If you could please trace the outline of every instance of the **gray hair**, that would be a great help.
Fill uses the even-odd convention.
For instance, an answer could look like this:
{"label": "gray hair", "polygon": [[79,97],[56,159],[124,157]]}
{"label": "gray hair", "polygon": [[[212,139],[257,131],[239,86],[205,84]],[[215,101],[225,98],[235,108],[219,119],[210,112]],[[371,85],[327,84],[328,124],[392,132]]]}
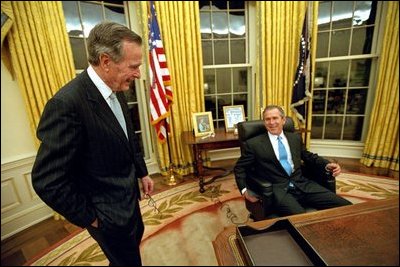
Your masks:
{"label": "gray hair", "polygon": [[133,42],[139,45],[143,44],[142,43],[142,38],[138,35],[125,26],[117,23],[108,21],[104,21],[104,22],[97,24],[90,32],[87,40],[88,44],[88,60],[91,65],[98,66],[100,63],[100,56],[103,54],[108,54],[114,62],[119,62],[123,56],[122,45],[123,41]]}
{"label": "gray hair", "polygon": [[263,118],[264,116],[264,115],[267,111],[275,109],[279,109],[278,110],[282,118],[286,117],[285,116],[285,112],[282,106],[276,105],[270,105],[266,106],[263,112]]}

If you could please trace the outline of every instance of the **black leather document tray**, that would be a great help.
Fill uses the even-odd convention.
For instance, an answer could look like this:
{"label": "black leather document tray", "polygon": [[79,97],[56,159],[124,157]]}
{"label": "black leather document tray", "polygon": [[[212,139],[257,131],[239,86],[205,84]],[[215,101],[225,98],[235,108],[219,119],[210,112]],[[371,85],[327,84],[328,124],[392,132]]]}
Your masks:
{"label": "black leather document tray", "polygon": [[288,219],[284,219],[276,222],[272,225],[264,229],[257,229],[246,226],[238,226],[236,229],[236,233],[240,248],[245,258],[244,260],[247,265],[258,266],[280,266],[284,265],[289,266],[328,266],[325,262],[318,254],[310,244],[309,244]]}

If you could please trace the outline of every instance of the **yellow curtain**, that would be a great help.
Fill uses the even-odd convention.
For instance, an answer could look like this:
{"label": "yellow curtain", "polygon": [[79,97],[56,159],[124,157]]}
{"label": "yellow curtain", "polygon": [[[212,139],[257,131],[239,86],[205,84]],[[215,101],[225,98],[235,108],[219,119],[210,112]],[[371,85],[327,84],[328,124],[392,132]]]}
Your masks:
{"label": "yellow curtain", "polygon": [[[191,113],[204,111],[203,69],[200,29],[200,25],[199,6],[197,1],[156,1],[155,5],[163,43],[171,79],[171,85],[173,92],[174,102],[172,106],[171,127],[171,132],[169,141],[170,145],[169,147],[175,171],[182,175],[193,172],[193,160],[190,147],[182,143],[180,134],[184,131],[189,131],[193,130]],[[168,147],[167,143],[161,144],[156,141],[159,164],[162,174],[166,175],[169,168],[169,162]],[[141,17],[143,28],[143,38],[148,39],[148,23],[147,13],[148,7],[146,2],[141,2]]]}
{"label": "yellow curtain", "polygon": [[256,90],[260,90],[262,93],[261,107],[255,107],[259,110],[264,106],[271,104],[282,105],[289,116],[293,116],[290,107],[294,77],[296,70],[298,60],[299,42],[300,38],[307,5],[307,1],[287,1],[283,2],[273,1],[257,1],[256,7],[257,11],[258,35],[258,62],[257,63],[259,75],[259,79]]}
{"label": "yellow curtain", "polygon": [[72,53],[66,31],[62,7],[62,3],[58,1],[51,1],[47,2],[39,1],[2,1],[1,6],[2,12],[7,12],[6,14],[11,21],[9,31],[4,33],[4,38],[2,28],[2,45],[4,40],[7,45],[2,46],[2,58],[4,62],[10,62],[8,66],[11,72],[16,79],[19,87],[22,91],[30,123],[31,131],[38,146],[39,142],[36,138],[36,131],[43,108],[48,99],[63,85],[75,76]]}
{"label": "yellow curtain", "polygon": [[379,72],[377,80],[376,95],[372,113],[369,124],[370,125],[363,154],[360,162],[367,166],[372,166],[387,168],[394,170],[399,171],[399,129],[398,131],[399,123],[399,3],[391,1],[388,4],[383,43],[383,49],[379,61]]}

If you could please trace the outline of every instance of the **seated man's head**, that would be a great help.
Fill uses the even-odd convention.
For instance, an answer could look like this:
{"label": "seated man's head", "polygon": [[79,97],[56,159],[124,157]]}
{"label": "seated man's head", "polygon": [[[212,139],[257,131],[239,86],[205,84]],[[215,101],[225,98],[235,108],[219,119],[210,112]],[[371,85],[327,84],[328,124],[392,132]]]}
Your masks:
{"label": "seated man's head", "polygon": [[283,131],[283,127],[286,121],[285,113],[282,107],[277,105],[269,105],[264,109],[263,116],[264,124],[266,128],[271,134],[278,135]]}

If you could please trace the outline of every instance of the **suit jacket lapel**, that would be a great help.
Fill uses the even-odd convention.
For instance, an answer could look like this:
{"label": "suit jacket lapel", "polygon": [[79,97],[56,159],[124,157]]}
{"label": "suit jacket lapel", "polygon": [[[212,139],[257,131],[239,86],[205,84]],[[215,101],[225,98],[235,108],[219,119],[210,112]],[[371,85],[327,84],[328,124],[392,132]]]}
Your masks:
{"label": "suit jacket lapel", "polygon": [[[86,83],[88,101],[89,101],[93,110],[104,122],[107,125],[113,130],[118,138],[124,143],[124,147],[127,148],[129,153],[131,153],[131,147],[125,134],[119,123],[108,104],[106,102],[101,94],[93,83],[90,79],[86,72],[86,75],[84,80]],[[123,108],[124,117],[127,122],[127,118],[126,113]]]}
{"label": "suit jacket lapel", "polygon": [[117,97],[120,103],[124,116],[126,124],[128,136],[129,138],[129,142],[132,148],[133,146],[133,138],[132,133],[134,133],[134,129],[133,125],[132,116],[129,115],[129,109],[128,105],[124,104],[123,97],[122,98],[120,94],[117,94]]}
{"label": "suit jacket lapel", "polygon": [[270,139],[268,133],[265,134],[266,142],[266,153],[271,157],[278,168],[280,167],[282,171],[286,173],[285,169],[284,169],[279,160],[276,156]]}

